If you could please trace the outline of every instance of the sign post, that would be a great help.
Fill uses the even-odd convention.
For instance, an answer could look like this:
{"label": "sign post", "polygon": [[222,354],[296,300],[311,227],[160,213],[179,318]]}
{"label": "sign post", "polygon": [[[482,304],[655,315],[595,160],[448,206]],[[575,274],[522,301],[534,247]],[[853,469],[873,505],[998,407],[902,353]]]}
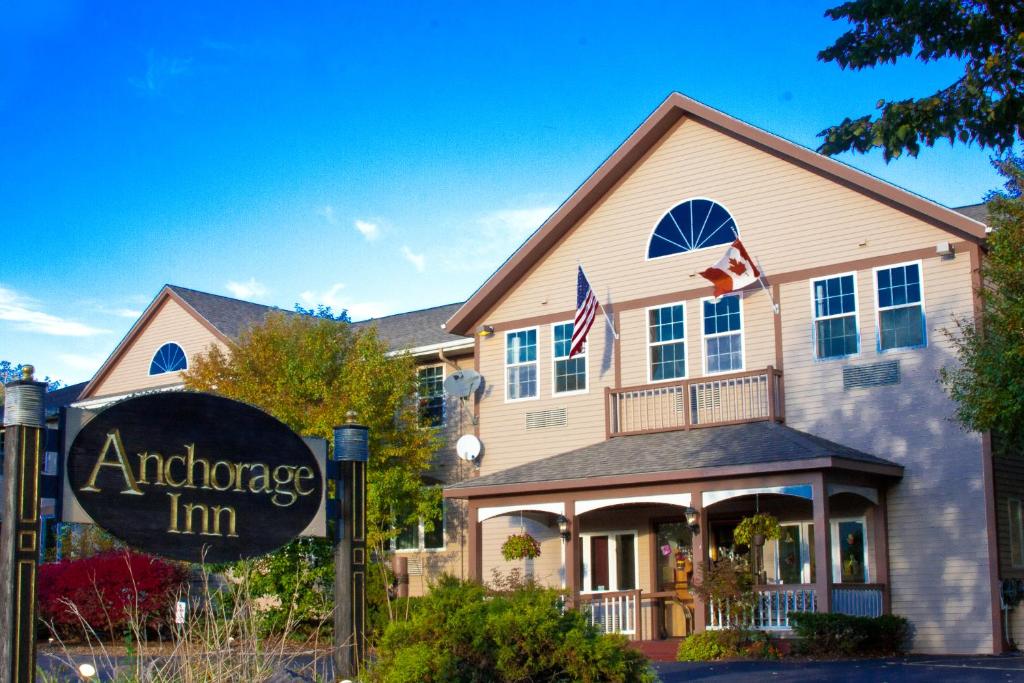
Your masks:
{"label": "sign post", "polygon": [[335,677],[357,675],[365,655],[366,589],[366,469],[369,455],[367,427],[356,424],[356,413],[350,411],[347,415],[347,425],[334,428],[334,459],[339,470],[335,488],[340,518],[335,526],[334,645],[333,661]]}
{"label": "sign post", "polygon": [[35,677],[36,583],[39,552],[39,484],[40,466],[45,447],[44,396],[46,383],[33,381],[33,366],[24,366],[23,379],[6,385],[5,390],[3,482],[4,492],[0,532],[0,633],[0,682],[31,683]]}

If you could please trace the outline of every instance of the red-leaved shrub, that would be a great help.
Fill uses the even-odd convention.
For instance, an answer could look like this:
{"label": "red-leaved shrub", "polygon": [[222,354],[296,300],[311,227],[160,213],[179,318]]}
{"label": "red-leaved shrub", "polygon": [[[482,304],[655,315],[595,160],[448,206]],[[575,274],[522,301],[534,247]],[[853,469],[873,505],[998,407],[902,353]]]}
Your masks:
{"label": "red-leaved shrub", "polygon": [[[158,628],[172,619],[174,605],[188,574],[182,566],[127,550],[118,550],[86,558],[42,564],[39,568],[38,595],[40,617],[55,628],[62,635],[80,634],[82,619],[99,634],[114,637],[121,636],[134,622],[147,629]],[[81,619],[71,608],[70,602],[81,615]]]}

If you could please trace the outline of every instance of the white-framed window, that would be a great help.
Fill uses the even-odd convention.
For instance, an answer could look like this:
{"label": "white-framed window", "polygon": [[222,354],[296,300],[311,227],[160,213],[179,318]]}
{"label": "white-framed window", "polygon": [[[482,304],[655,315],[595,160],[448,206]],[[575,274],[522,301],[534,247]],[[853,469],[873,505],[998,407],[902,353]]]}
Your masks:
{"label": "white-framed window", "polygon": [[428,531],[423,518],[417,522],[404,527],[401,531],[392,541],[392,549],[398,552],[413,552],[445,550],[445,502],[444,500],[436,517],[432,519],[432,528]]}
{"label": "white-framed window", "polygon": [[420,421],[421,426],[439,427],[445,424],[445,399],[443,387],[444,369],[443,365],[417,368],[417,374],[418,386],[417,393]]}
{"label": "white-framed window", "polygon": [[513,401],[539,398],[538,351],[537,339],[538,335],[538,327],[506,332],[506,350],[505,357],[507,386],[506,391],[506,401]]}
{"label": "white-framed window", "polygon": [[582,569],[582,592],[620,591],[637,589],[638,585],[639,568],[637,546],[637,532],[634,530],[593,532],[580,534],[582,549],[580,560]]}
{"label": "white-framed window", "polygon": [[188,366],[187,356],[180,345],[174,342],[167,342],[162,345],[154,354],[151,360],[149,375],[156,375],[178,371],[187,370]]}
{"label": "white-framed window", "polygon": [[552,393],[561,395],[587,392],[587,368],[588,344],[585,343],[580,353],[570,359],[569,355],[574,325],[573,321],[552,324]]}
{"label": "white-framed window", "polygon": [[685,378],[687,375],[686,366],[685,319],[685,306],[682,302],[665,306],[647,308],[648,332],[649,379],[653,382]]}
{"label": "white-framed window", "polygon": [[840,358],[857,355],[860,349],[859,331],[857,320],[857,289],[855,272],[811,281],[814,326],[813,331],[816,357],[820,359]]}
{"label": "white-framed window", "polygon": [[744,370],[744,352],[741,297],[737,295],[725,295],[716,300],[712,298],[702,299],[705,374],[710,374],[739,371]]}
{"label": "white-framed window", "polygon": [[1020,498],[1009,498],[1007,502],[1008,506],[1008,525],[1011,566],[1016,568],[1024,567],[1024,507]]}
{"label": "white-framed window", "polygon": [[780,584],[814,583],[814,522],[804,521],[802,522],[785,522],[780,525],[781,531],[780,538],[774,542],[774,580]]}
{"label": "white-framed window", "polygon": [[870,574],[870,540],[867,534],[867,526],[864,517],[859,518],[835,519],[831,520],[833,582],[838,583],[868,583]]}
{"label": "white-framed window", "polygon": [[877,347],[879,351],[906,348],[915,348],[927,346],[921,261],[875,269],[878,342]]}

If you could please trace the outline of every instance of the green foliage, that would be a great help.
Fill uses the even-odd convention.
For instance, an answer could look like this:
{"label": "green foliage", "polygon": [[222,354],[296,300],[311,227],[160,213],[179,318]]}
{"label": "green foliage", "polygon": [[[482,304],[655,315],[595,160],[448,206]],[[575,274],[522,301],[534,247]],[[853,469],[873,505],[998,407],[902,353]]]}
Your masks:
{"label": "green foliage", "polygon": [[758,659],[778,659],[780,654],[767,633],[736,628],[692,634],[681,642],[677,654],[677,661],[690,662],[710,661],[741,658]]}
{"label": "green foliage", "polygon": [[781,538],[781,527],[776,517],[766,513],[758,513],[754,515],[743,518],[734,530],[733,536],[735,543],[743,545],[750,545],[754,536],[760,534],[768,540]]}
{"label": "green foliage", "polygon": [[753,589],[753,578],[750,565],[746,557],[735,555],[726,555],[713,563],[703,574],[702,581],[693,586],[693,590],[706,602],[715,602],[716,608],[728,613],[731,622],[735,623],[750,613],[755,601]]}
{"label": "green foliage", "polygon": [[599,681],[646,682],[655,680],[643,655],[629,648],[625,637],[600,634],[579,611],[563,610],[559,592],[528,584],[510,592],[495,594],[478,584],[443,577],[426,596],[414,605],[409,620],[392,622],[387,628],[378,647],[378,660],[369,673],[368,681],[393,683],[551,681],[579,681],[595,683]]}
{"label": "green foliage", "polygon": [[958,365],[940,370],[941,381],[957,405],[957,418],[964,427],[977,431],[991,431],[995,436],[993,446],[1000,454],[1019,454],[1024,452],[1024,401],[1019,400],[1024,393],[1024,198],[1011,190],[1024,184],[1024,169],[1013,161],[998,163],[1011,191],[993,195],[988,205],[992,230],[988,237],[988,252],[981,263],[981,322],[979,326],[970,318],[956,320],[956,329],[946,333],[957,354]]}
{"label": "green foliage", "polygon": [[303,315],[348,323],[352,322],[347,309],[343,309],[340,313],[334,314],[331,306],[326,306],[319,303],[315,308],[305,308],[297,303],[293,306],[295,312]]}
{"label": "green foliage", "polygon": [[790,613],[789,618],[794,632],[799,638],[799,651],[804,654],[829,657],[859,655],[888,655],[899,654],[905,651],[909,634],[909,625],[905,618],[893,615],[884,615],[876,618],[850,616],[830,613]]}
{"label": "green foliage", "polygon": [[512,534],[506,539],[501,548],[502,557],[507,561],[511,561],[521,559],[532,559],[538,557],[541,552],[540,543],[527,532],[522,532],[518,534]]}
{"label": "green foliage", "polygon": [[819,133],[825,139],[818,151],[831,156],[851,150],[863,152],[880,147],[887,161],[906,152],[916,157],[922,143],[930,147],[939,139],[977,144],[1000,152],[1010,150],[1024,132],[1024,12],[1016,2],[988,2],[984,0],[905,0],[901,1],[851,0],[825,12],[833,20],[848,20],[854,26],[818,55],[819,60],[837,62],[842,68],[861,69],[895,62],[901,58],[914,56],[925,63],[953,59],[963,64],[963,74],[948,86],[923,97],[898,101],[878,100],[879,115],[845,120]]}
{"label": "green foliage", "polygon": [[[0,401],[5,397],[4,385],[11,382],[23,379],[22,374],[23,364],[15,364],[6,360],[0,360]],[[46,391],[55,391],[67,385],[59,380],[52,379],[47,375],[39,381],[44,381],[47,385]]]}

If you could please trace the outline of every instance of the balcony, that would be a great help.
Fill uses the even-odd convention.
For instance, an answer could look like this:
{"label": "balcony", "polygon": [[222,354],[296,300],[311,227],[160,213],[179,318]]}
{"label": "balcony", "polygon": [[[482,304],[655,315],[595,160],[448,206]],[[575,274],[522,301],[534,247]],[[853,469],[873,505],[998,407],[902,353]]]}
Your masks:
{"label": "balcony", "polygon": [[667,431],[672,431],[762,421],[784,421],[784,390],[782,373],[770,366],[765,369],[668,382],[605,390],[606,408],[606,433],[608,437]]}

